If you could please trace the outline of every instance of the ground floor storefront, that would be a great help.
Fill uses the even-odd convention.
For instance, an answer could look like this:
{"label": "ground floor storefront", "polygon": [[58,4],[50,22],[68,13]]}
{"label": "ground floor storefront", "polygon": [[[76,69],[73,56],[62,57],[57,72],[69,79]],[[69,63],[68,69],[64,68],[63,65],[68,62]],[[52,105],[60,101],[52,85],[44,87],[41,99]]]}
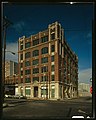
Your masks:
{"label": "ground floor storefront", "polygon": [[77,92],[78,94],[77,88],[76,86],[68,85],[63,85],[59,83],[49,83],[51,84],[47,83],[36,83],[34,84],[19,84],[17,87],[16,85],[15,92],[16,90],[15,94],[18,94],[26,96],[27,98],[31,98],[34,99],[32,98],[41,99],[57,99],[72,98],[77,97]]}

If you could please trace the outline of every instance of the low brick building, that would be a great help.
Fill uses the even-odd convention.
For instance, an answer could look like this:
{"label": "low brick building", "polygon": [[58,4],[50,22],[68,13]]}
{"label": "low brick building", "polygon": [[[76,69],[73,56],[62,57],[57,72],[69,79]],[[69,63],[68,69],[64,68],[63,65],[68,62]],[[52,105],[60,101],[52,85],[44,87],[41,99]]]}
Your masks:
{"label": "low brick building", "polygon": [[19,94],[24,95],[25,95],[30,98],[45,99],[62,99],[70,97],[77,97],[78,93],[78,58],[77,56],[71,49],[64,38],[64,31],[60,23],[56,22],[49,25],[48,24],[48,29],[26,38],[25,36],[19,38],[18,43],[18,60],[19,68],[18,83],[18,90]]}

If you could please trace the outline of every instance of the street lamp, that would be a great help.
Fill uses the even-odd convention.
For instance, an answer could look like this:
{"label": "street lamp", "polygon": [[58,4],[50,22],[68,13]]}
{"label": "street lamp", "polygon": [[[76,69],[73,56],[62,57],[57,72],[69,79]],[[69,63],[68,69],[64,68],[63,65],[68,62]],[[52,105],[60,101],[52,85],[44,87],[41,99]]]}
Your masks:
{"label": "street lamp", "polygon": [[3,50],[4,48],[3,57],[3,61],[4,59],[3,64],[3,82],[2,80],[3,86],[3,104],[4,102],[4,95],[5,91],[4,93],[5,89],[5,84],[4,86],[5,82],[5,54],[6,50],[5,52],[6,46],[6,31],[8,26],[12,24],[6,17],[6,15],[3,19]]}

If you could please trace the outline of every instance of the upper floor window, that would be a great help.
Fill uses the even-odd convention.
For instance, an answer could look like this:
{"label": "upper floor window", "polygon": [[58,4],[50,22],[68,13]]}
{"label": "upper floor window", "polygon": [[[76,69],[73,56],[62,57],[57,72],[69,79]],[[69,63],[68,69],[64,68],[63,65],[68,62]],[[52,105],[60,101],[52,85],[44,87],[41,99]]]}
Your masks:
{"label": "upper floor window", "polygon": [[30,83],[31,82],[31,78],[25,78],[25,83]]}
{"label": "upper floor window", "polygon": [[41,81],[45,82],[43,81],[48,81],[48,76],[42,76],[41,79]]}
{"label": "upper floor window", "polygon": [[51,56],[51,62],[55,61],[54,60],[54,56]]}
{"label": "upper floor window", "polygon": [[37,40],[33,40],[33,46],[37,45],[38,43],[39,45],[39,39],[35,39]]}
{"label": "upper floor window", "polygon": [[55,45],[51,45],[51,52],[54,52],[55,50]]}
{"label": "upper floor window", "polygon": [[41,63],[47,63],[48,61],[48,57],[43,57],[45,58],[41,58]]}
{"label": "upper floor window", "polygon": [[21,78],[21,83],[23,83],[23,78]]}
{"label": "upper floor window", "polygon": [[29,61],[25,61],[25,67],[32,65],[31,64],[31,62]]}
{"label": "upper floor window", "polygon": [[27,42],[26,44],[25,42],[25,48],[29,48],[31,46],[31,42]]}
{"label": "upper floor window", "polygon": [[34,68],[33,70],[33,74],[39,73],[39,68]]}
{"label": "upper floor window", "polygon": [[21,75],[23,75],[23,71],[21,71]]}
{"label": "upper floor window", "polygon": [[41,73],[46,72],[48,72],[48,66],[43,66],[45,67],[41,67]]}
{"label": "upper floor window", "polygon": [[29,69],[27,70],[25,70],[25,75],[31,74],[31,70]]}
{"label": "upper floor window", "polygon": [[49,41],[48,40],[48,36],[45,36],[41,38],[41,43]]}
{"label": "upper floor window", "polygon": [[54,75],[51,75],[51,81],[54,81],[55,77]]}
{"label": "upper floor window", "polygon": [[54,71],[55,69],[53,64],[51,67],[51,71]]}
{"label": "upper floor window", "polygon": [[32,53],[29,52],[25,53],[25,59],[28,58],[32,57],[31,56],[31,54]]}
{"label": "upper floor window", "polygon": [[32,54],[33,54],[33,57],[36,56],[40,55],[39,54],[39,50],[34,50]]}
{"label": "upper floor window", "polygon": [[55,33],[54,33],[52,34],[51,35],[51,40],[55,39]]}
{"label": "upper floor window", "polygon": [[21,60],[23,60],[23,54],[21,54],[20,57]]}
{"label": "upper floor window", "polygon": [[39,77],[33,77],[33,82],[39,82]]}
{"label": "upper floor window", "polygon": [[23,63],[21,63],[20,65],[21,69],[23,67]]}
{"label": "upper floor window", "polygon": [[23,49],[23,45],[21,45],[20,48],[21,51]]}
{"label": "upper floor window", "polygon": [[35,65],[39,64],[39,59],[33,60],[33,63],[31,64]]}
{"label": "upper floor window", "polygon": [[48,47],[45,47],[41,49],[41,54],[45,54],[48,53]]}

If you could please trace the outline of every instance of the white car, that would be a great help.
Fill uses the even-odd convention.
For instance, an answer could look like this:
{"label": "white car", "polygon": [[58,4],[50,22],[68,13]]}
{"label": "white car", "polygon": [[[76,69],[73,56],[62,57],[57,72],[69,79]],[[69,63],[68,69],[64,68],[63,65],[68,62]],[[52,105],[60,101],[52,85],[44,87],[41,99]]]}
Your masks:
{"label": "white car", "polygon": [[26,97],[18,94],[13,96],[15,97],[13,98],[22,99],[26,98]]}
{"label": "white car", "polygon": [[5,98],[8,98],[9,97],[6,93],[5,96]]}

